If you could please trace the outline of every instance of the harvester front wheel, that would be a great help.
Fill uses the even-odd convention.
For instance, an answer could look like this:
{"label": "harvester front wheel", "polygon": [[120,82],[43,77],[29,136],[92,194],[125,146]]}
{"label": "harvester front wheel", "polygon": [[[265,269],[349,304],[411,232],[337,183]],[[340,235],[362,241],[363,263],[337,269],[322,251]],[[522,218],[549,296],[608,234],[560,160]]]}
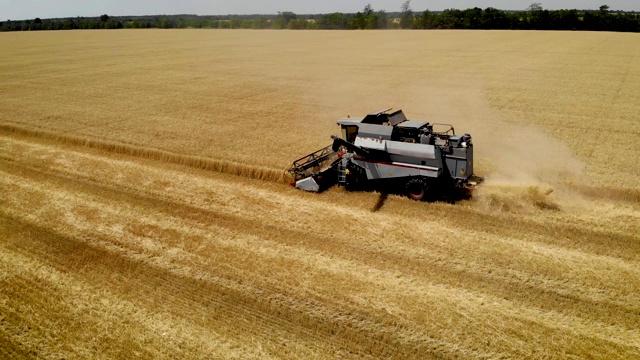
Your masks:
{"label": "harvester front wheel", "polygon": [[406,192],[408,197],[416,201],[424,199],[427,194],[428,189],[428,185],[424,180],[420,179],[412,179],[407,182],[406,187]]}

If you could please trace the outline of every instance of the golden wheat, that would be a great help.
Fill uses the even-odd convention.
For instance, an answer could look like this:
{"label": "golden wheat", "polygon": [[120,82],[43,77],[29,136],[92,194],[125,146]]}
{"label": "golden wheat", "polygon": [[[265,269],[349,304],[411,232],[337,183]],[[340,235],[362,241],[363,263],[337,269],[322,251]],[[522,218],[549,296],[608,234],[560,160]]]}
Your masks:
{"label": "golden wheat", "polygon": [[[637,159],[640,149],[629,137],[639,133],[640,67],[637,61],[640,43],[635,34],[551,32],[394,31],[376,32],[155,31],[95,31],[0,34],[0,90],[0,353],[1,357],[89,358],[357,358],[498,358],[553,357],[634,358],[640,356],[640,212]],[[362,114],[386,106],[404,107],[411,117],[453,123],[458,131],[474,134],[477,171],[488,178],[471,200],[455,203],[418,203],[393,195],[332,190],[321,194],[302,193],[282,183],[282,173],[290,161],[327,144],[338,116]]]}

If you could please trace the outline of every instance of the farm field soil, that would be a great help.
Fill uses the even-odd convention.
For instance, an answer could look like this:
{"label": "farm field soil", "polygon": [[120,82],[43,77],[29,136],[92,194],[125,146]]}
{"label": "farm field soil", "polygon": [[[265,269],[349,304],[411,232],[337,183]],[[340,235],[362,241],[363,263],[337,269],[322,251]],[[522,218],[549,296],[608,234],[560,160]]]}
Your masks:
{"label": "farm field soil", "polygon": [[[637,161],[640,149],[632,140],[640,131],[637,115],[640,104],[640,41],[636,34],[538,32],[396,31],[375,32],[185,31],[91,31],[0,34],[0,236],[0,356],[14,358],[373,358],[635,358],[640,356],[640,197]],[[411,117],[453,123],[458,131],[472,133],[476,146],[476,170],[488,179],[471,200],[454,203],[420,203],[396,196],[333,190],[320,194],[303,193],[283,184],[281,173],[291,160],[328,144],[338,116],[362,114],[386,106],[403,107]]]}

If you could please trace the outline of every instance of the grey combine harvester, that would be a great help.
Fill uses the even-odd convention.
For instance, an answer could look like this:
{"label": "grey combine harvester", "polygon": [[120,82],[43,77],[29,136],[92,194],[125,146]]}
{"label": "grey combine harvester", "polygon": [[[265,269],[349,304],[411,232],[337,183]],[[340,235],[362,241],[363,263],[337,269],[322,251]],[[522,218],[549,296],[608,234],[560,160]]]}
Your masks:
{"label": "grey combine harvester", "polygon": [[456,135],[453,126],[446,124],[432,124],[426,121],[407,120],[402,110],[393,111],[388,109],[369,114],[362,118],[342,118],[337,123],[341,128],[341,136],[332,136],[333,144],[308,155],[295,161],[288,171],[293,178],[292,185],[303,190],[318,192],[337,184],[347,189],[375,190],[396,193],[403,193],[415,200],[433,198],[450,189],[471,190],[483,179],[473,175],[473,146],[470,134]]}

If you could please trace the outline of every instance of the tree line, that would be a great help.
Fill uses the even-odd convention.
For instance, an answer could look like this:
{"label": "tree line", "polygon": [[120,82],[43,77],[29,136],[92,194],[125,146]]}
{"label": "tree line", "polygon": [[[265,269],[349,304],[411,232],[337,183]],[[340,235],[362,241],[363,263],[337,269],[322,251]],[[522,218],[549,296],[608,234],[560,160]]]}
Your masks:
{"label": "tree line", "polygon": [[640,12],[611,11],[607,5],[603,5],[597,10],[544,10],[540,3],[534,3],[523,11],[509,11],[492,8],[481,9],[477,7],[464,10],[452,9],[437,12],[426,10],[422,12],[414,12],[409,5],[411,0],[407,0],[402,4],[401,11],[388,13],[383,10],[376,11],[369,5],[357,13],[338,13],[311,15],[298,15],[292,12],[281,12],[276,15],[237,15],[215,16],[181,15],[141,16],[110,16],[106,14],[99,17],[85,17],[54,19],[40,19],[0,22],[0,31],[25,31],[48,30],[144,28],[209,28],[232,29],[397,29],[500,29],[525,30],[579,30],[604,31],[640,32]]}

